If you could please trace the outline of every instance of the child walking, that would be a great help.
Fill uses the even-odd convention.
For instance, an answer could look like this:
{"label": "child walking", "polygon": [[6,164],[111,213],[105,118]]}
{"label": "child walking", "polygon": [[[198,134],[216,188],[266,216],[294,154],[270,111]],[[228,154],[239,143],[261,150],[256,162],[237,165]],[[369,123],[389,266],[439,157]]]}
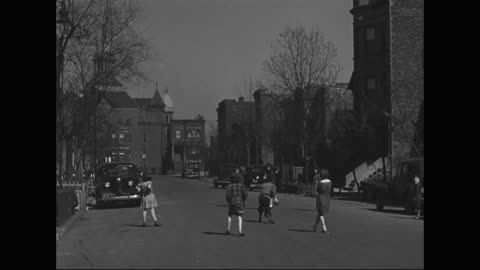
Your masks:
{"label": "child walking", "polygon": [[152,181],[148,181],[144,182],[142,181],[138,184],[137,188],[142,194],[142,202],[141,207],[143,211],[143,222],[142,227],[145,227],[146,225],[147,212],[150,210],[152,217],[154,221],[154,226],[159,226],[157,222],[157,218],[155,214],[155,208],[158,207],[158,204],[152,188]]}

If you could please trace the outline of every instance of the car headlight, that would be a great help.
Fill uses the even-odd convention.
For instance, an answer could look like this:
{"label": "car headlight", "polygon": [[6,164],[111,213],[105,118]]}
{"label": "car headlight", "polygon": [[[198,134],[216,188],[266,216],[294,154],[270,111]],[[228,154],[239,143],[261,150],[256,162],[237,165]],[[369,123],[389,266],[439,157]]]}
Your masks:
{"label": "car headlight", "polygon": [[129,186],[133,186],[133,181],[131,179],[128,183]]}
{"label": "car headlight", "polygon": [[106,188],[109,188],[110,187],[110,183],[108,182],[106,182],[105,185]]}

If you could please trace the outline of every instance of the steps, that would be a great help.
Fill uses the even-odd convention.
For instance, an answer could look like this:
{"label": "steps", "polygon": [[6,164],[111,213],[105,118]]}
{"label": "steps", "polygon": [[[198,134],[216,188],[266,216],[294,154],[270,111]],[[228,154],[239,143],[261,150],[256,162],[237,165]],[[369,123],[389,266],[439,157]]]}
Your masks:
{"label": "steps", "polygon": [[[345,176],[346,178],[346,184],[344,189],[354,191],[358,191],[359,186],[358,185],[360,182],[372,177],[374,173],[383,173],[383,162],[382,157],[370,164],[363,163],[351,172]],[[388,158],[384,158],[386,165],[386,170],[389,170]],[[356,182],[354,181],[356,177]]]}

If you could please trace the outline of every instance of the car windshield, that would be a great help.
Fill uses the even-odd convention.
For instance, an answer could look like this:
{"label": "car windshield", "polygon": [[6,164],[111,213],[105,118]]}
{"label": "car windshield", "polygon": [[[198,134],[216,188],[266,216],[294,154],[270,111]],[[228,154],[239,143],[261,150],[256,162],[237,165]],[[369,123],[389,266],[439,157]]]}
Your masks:
{"label": "car windshield", "polygon": [[110,166],[102,168],[101,173],[101,175],[108,176],[118,176],[129,177],[136,176],[138,172],[134,166],[132,165],[117,165],[113,166]]}
{"label": "car windshield", "polygon": [[221,169],[221,175],[222,177],[226,177],[230,176],[234,171],[235,173],[236,166],[222,166]]}

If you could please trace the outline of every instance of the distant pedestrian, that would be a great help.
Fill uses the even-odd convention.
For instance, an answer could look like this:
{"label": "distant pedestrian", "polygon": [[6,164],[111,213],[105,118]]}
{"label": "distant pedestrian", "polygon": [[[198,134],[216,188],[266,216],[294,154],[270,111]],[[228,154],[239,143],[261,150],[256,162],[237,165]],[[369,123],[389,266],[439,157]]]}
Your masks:
{"label": "distant pedestrian", "polygon": [[316,167],[314,170],[313,185],[312,189],[312,193],[315,197],[317,194],[317,190],[316,192],[318,185],[318,184],[320,181],[321,180],[319,171]]}
{"label": "distant pedestrian", "polygon": [[413,201],[415,208],[416,212],[417,211],[415,219],[420,219],[421,211],[421,203],[422,205],[421,199],[422,201],[421,195],[421,191],[422,185],[421,187],[420,179],[419,175],[415,175],[414,180],[414,192]]}
{"label": "distant pedestrian", "polygon": [[238,217],[239,236],[245,236],[242,229],[243,219],[242,221],[245,205],[245,201],[247,197],[247,193],[243,184],[240,182],[241,178],[237,177],[232,177],[231,182],[228,186],[226,192],[226,200],[229,206],[227,222],[227,229],[226,234],[229,235],[231,234],[231,224],[233,215]]}
{"label": "distant pedestrian", "polygon": [[231,180],[232,182],[233,178],[237,179],[234,181],[241,183],[243,185],[245,185],[244,181],[244,177],[242,173],[241,172],[241,168],[236,168],[234,174],[233,172],[231,176]]}
{"label": "distant pedestrian", "polygon": [[258,220],[261,224],[262,220],[262,214],[264,214],[267,219],[268,223],[273,224],[275,223],[272,218],[272,214],[271,210],[272,210],[274,202],[276,198],[276,187],[274,183],[273,185],[273,180],[274,176],[270,165],[267,165],[265,172],[265,182],[261,185],[260,189],[259,200],[259,206],[258,208],[259,216]]}
{"label": "distant pedestrian", "polygon": [[155,208],[159,206],[158,205],[156,198],[153,192],[152,183],[151,181],[147,181],[143,182],[144,181],[140,180],[141,182],[137,185],[137,189],[141,192],[142,197],[142,201],[141,206],[143,213],[143,222],[142,227],[146,227],[146,223],[147,213],[149,209],[151,212],[152,217],[154,221],[154,226],[159,226],[157,222],[157,218],[155,212]]}
{"label": "distant pedestrian", "polygon": [[330,209],[330,194],[332,185],[332,181],[328,179],[329,175],[328,170],[324,169],[321,169],[319,175],[316,179],[320,178],[317,185],[317,192],[318,192],[316,201],[317,217],[315,223],[312,230],[316,233],[318,224],[321,220],[322,226],[322,232],[326,234],[327,230],[324,216]]}

